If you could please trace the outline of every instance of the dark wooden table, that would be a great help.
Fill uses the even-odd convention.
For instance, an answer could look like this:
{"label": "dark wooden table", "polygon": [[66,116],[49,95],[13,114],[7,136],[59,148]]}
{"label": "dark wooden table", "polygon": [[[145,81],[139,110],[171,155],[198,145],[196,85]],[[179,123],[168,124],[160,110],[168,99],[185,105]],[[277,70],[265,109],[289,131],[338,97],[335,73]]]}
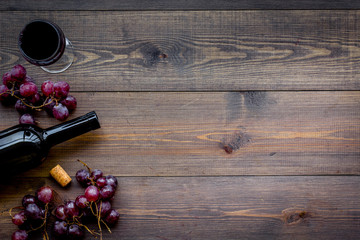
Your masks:
{"label": "dark wooden table", "polygon": [[[15,228],[8,213],[10,208],[20,204],[22,196],[33,193],[39,187],[50,184],[64,200],[73,199],[84,192],[75,179],[68,188],[61,188],[49,175],[49,169],[60,163],[72,177],[82,166],[75,160],[85,161],[92,167],[117,176],[120,185],[113,205],[122,215],[112,234],[104,233],[104,239],[188,240],[197,239],[360,239],[360,9],[359,1],[247,1],[120,1],[17,1],[2,1],[0,8],[0,74],[6,73],[14,64],[23,64],[38,84],[47,79],[70,82],[72,94],[78,99],[78,107],[69,120],[93,110],[97,112],[102,128],[54,147],[45,162],[40,166],[12,179],[10,183],[0,183],[0,239],[9,239]],[[57,23],[74,45],[76,57],[74,64],[64,73],[51,75],[26,62],[20,55],[17,45],[18,32],[30,20],[37,18],[49,19]],[[0,130],[18,123],[19,114],[11,107],[0,106]],[[60,123],[43,112],[36,115],[40,127],[44,128]],[[85,239],[93,239],[88,233]]]}

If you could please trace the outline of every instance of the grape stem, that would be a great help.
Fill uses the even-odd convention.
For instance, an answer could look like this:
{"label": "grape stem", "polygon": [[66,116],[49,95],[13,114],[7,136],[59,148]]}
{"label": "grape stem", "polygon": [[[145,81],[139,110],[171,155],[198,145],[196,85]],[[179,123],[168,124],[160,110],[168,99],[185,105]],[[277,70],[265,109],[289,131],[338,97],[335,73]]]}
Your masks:
{"label": "grape stem", "polygon": [[44,230],[44,232],[43,236],[44,240],[49,240],[49,238],[48,234],[46,230]]}
{"label": "grape stem", "polygon": [[13,85],[12,89],[2,93],[0,93],[0,96],[4,94],[9,94],[13,97],[17,98],[18,99],[26,106],[34,110],[41,111],[41,107],[42,108],[50,104],[54,101],[55,101],[57,106],[58,102],[56,98],[51,97],[51,102],[50,100],[47,104],[46,101],[48,101],[49,97],[47,97],[42,105],[36,106],[28,104],[25,100],[25,98],[22,98],[14,94],[16,91],[15,92],[14,87]]}
{"label": "grape stem", "polygon": [[100,223],[101,217],[101,213],[102,205],[102,201],[100,201],[100,208],[98,210],[98,217],[97,215],[98,219],[98,225],[99,229],[101,236],[100,234],[100,239],[102,239],[102,235],[101,222]]}
{"label": "grape stem", "polygon": [[[48,209],[48,203],[46,203],[45,208],[44,220],[42,224],[37,228],[34,229],[32,228],[33,231],[36,231],[40,229],[45,226],[46,226]],[[46,228],[44,228],[44,232],[46,232]]]}
{"label": "grape stem", "polygon": [[81,163],[88,169],[89,173],[93,172],[92,171],[90,167],[85,163],[82,161],[78,159],[76,160]]}
{"label": "grape stem", "polygon": [[10,208],[9,213],[9,214],[13,219],[12,210],[15,209],[23,209],[25,208],[21,206],[17,206],[17,207]]}
{"label": "grape stem", "polygon": [[110,233],[112,233],[109,226],[105,223],[105,221],[101,219],[101,221],[105,226],[109,232]]}
{"label": "grape stem", "polygon": [[85,225],[79,222],[80,221],[76,218],[74,218],[74,222],[73,223],[81,227],[84,227],[89,233],[95,237],[97,237],[95,236],[100,234],[96,232],[92,230],[91,230]]}

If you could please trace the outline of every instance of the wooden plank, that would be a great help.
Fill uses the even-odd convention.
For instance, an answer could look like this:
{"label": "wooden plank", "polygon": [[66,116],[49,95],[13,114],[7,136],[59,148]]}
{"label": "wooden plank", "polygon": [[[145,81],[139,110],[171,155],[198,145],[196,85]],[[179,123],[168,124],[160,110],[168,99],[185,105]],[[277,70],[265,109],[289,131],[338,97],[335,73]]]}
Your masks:
{"label": "wooden plank", "polygon": [[226,0],[199,0],[195,1],[177,0],[167,0],[145,1],[140,0],[126,1],[102,0],[104,1],[88,0],[80,0],[76,1],[66,0],[48,1],[44,0],[30,1],[12,0],[10,1],[3,1],[0,7],[0,10],[207,10],[220,9],[224,10],[247,9],[330,9],[360,9],[360,4],[358,1],[350,0],[335,0],[337,1],[319,0],[314,1],[306,0],[299,1],[295,0],[282,1],[280,0],[251,0],[253,1],[243,0],[232,1]]}
{"label": "wooden plank", "polygon": [[[104,232],[104,239],[137,239],[141,240],[178,239],[290,239],[358,239],[360,235],[360,178],[356,176],[326,176],[322,177],[306,176],[290,176],[286,177],[196,177],[192,178],[182,177],[151,178],[141,177],[125,177],[119,178],[119,189],[111,205],[121,213],[120,221],[113,229],[112,235]],[[74,199],[85,191],[75,182],[66,189],[61,188],[51,179],[47,178],[15,179],[11,185],[1,183],[0,227],[0,235],[5,239],[10,239],[10,235],[17,228],[11,222],[8,212],[9,208],[19,205],[24,194],[32,194],[39,186],[48,185],[54,187],[60,196],[65,200]],[[85,239],[91,239],[89,235]]]}
{"label": "wooden plank", "polygon": [[[75,91],[225,91],[248,90],[360,90],[360,50],[358,42],[360,38],[359,23],[360,11],[333,11],[169,11],[155,12],[151,11],[131,12],[102,11],[28,12],[0,12],[0,18],[8,20],[0,22],[0,72],[4,73],[17,63],[24,64],[28,69],[30,75],[39,79],[51,78],[69,81]],[[76,60],[73,66],[63,74],[49,75],[38,68],[27,63],[21,58],[17,45],[17,37],[24,24],[33,18],[44,18],[52,20],[59,24],[76,47]]]}
{"label": "wooden plank", "polygon": [[[77,165],[76,159],[90,162],[112,173],[121,176],[201,176],[224,175],[299,175],[360,174],[359,158],[360,152],[360,114],[359,109],[360,91],[310,92],[203,92],[191,93],[187,92],[117,93],[113,92],[97,93],[73,93],[78,99],[78,108],[70,117],[76,117],[93,110],[97,112],[102,128],[54,147],[50,153],[48,160],[39,167],[26,173],[25,176],[47,176],[49,170],[60,162],[73,176]],[[14,109],[0,106],[0,130],[17,124],[18,114]],[[60,123],[43,112],[37,116],[41,127],[47,127]]]}

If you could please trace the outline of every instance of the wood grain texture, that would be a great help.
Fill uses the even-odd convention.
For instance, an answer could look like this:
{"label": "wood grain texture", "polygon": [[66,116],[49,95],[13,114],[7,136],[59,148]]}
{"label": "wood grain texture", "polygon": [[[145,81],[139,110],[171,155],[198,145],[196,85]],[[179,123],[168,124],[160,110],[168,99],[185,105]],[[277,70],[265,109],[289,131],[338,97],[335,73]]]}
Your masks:
{"label": "wood grain texture", "polygon": [[73,90],[80,91],[225,91],[248,90],[360,90],[360,50],[359,46],[360,32],[358,27],[360,11],[354,10],[345,11],[163,11],[159,12],[145,11],[120,12],[116,11],[68,11],[0,12],[0,18],[7,20],[0,23],[0,72],[4,73],[17,63],[24,64],[28,69],[30,75],[37,79],[54,77],[27,63],[21,58],[17,45],[18,34],[25,23],[34,18],[46,18],[59,24],[76,48],[76,60],[69,70],[56,76],[56,79],[69,81]]}
{"label": "wood grain texture", "polygon": [[127,1],[121,0],[118,1],[108,0],[99,1],[95,0],[77,0],[79,1],[63,0],[50,1],[42,0],[28,0],[24,1],[18,0],[12,0],[8,1],[3,1],[0,6],[0,10],[206,10],[221,9],[225,10],[246,9],[327,9],[360,9],[360,3],[355,0],[318,0],[314,1],[308,0],[289,0],[285,1],[277,0],[202,0],[193,1],[181,0],[154,0],[150,1],[138,0]]}
{"label": "wood grain texture", "polygon": [[[59,163],[74,175],[78,164],[76,158],[85,161],[119,176],[202,176],[225,175],[326,175],[360,174],[360,114],[358,110],[360,99],[360,91],[322,92],[311,91],[309,92],[204,92],[190,93],[186,92],[120,93],[73,93],[78,99],[78,108],[70,117],[79,116],[93,110],[97,112],[102,128],[95,131],[61,144],[53,148],[47,161],[39,167],[26,173],[25,176],[47,176],[50,169]],[[4,129],[18,123],[18,114],[14,109],[1,106],[0,128]],[[41,127],[45,128],[60,122],[48,117],[45,113],[37,115]]]}
{"label": "wood grain texture", "polygon": [[[360,235],[360,180],[358,176],[351,177],[340,176],[336,177],[290,176],[288,177],[169,177],[164,178],[128,177],[119,177],[119,188],[112,206],[121,213],[120,221],[113,229],[113,234],[104,233],[104,239],[137,239],[141,240],[182,239],[290,239],[340,239],[358,239]],[[20,178],[13,181],[12,185],[0,184],[2,196],[0,208],[0,234],[3,239],[10,239],[10,235],[16,228],[11,222],[8,212],[10,208],[19,205],[24,194],[33,194],[38,187],[45,185],[51,185],[64,200],[74,199],[84,191],[75,181],[66,189],[61,188],[51,178],[38,178],[24,179]],[[86,239],[91,239],[88,234]]]}

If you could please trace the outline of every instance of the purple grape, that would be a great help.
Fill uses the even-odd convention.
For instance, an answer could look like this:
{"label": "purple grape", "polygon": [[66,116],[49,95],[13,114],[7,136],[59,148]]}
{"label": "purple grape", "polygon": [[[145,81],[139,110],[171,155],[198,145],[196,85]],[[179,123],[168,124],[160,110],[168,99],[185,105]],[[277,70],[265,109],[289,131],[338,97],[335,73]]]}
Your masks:
{"label": "purple grape", "polygon": [[97,179],[96,184],[99,188],[101,188],[105,186],[106,184],[107,186],[107,181],[105,177],[101,177]]}
{"label": "purple grape", "polygon": [[11,76],[11,78],[12,78],[17,81],[19,82],[23,82],[24,78],[25,80],[26,74],[26,70],[22,65],[18,64],[19,65],[16,65],[12,68],[10,72]]}
{"label": "purple grape", "polygon": [[20,115],[19,122],[21,124],[31,124],[35,125],[36,123],[34,117],[30,114],[27,113],[23,114],[21,117]]}
{"label": "purple grape", "polygon": [[75,201],[76,206],[81,209],[83,209],[87,207],[88,206],[88,202],[87,198],[83,195],[81,195],[77,197]]}
{"label": "purple grape", "polygon": [[83,231],[78,225],[74,224],[73,224],[68,227],[68,235],[70,239],[80,239],[84,236],[84,232]]}
{"label": "purple grape", "polygon": [[37,105],[37,103],[40,103],[41,97],[39,93],[35,93],[35,94],[29,97],[27,97],[27,101],[33,104],[33,105]]}
{"label": "purple grape", "polygon": [[116,223],[119,219],[120,215],[116,210],[112,209],[109,213],[105,219],[106,220],[104,221],[110,225],[112,225]]}
{"label": "purple grape", "polygon": [[20,99],[18,99],[15,104],[15,109],[20,113],[27,113],[31,111],[31,109],[24,104]]}
{"label": "purple grape", "polygon": [[62,104],[67,107],[69,111],[75,110],[77,106],[77,102],[76,98],[71,95],[68,95],[65,99],[61,101]]}
{"label": "purple grape", "polygon": [[53,109],[53,116],[58,120],[63,121],[68,118],[69,114],[69,112],[67,108],[63,105],[60,102],[59,104],[54,106]]}
{"label": "purple grape", "polygon": [[35,83],[31,82],[25,82],[27,83],[23,83],[20,87],[20,92],[21,96],[25,97],[29,97],[35,95],[37,93],[38,89]]}
{"label": "purple grape", "polygon": [[55,212],[56,213],[54,213],[57,218],[61,220],[65,220],[66,218],[65,212],[65,208],[64,205],[60,205],[56,207]]}
{"label": "purple grape", "polygon": [[50,99],[47,99],[44,103],[44,108],[47,113],[51,116],[53,116],[53,108],[56,104],[57,103],[53,100],[49,98]]}
{"label": "purple grape", "polygon": [[75,201],[69,200],[71,201],[66,202],[64,206],[64,212],[67,217],[71,219],[75,216],[79,216],[79,212],[80,212],[78,207],[76,206]]}
{"label": "purple grape", "polygon": [[100,197],[103,199],[110,199],[114,196],[115,192],[115,188],[110,185],[107,185],[103,187],[100,191]]}
{"label": "purple grape", "polygon": [[29,204],[31,203],[36,204],[36,197],[32,195],[25,195],[22,200],[22,206],[25,207]]}
{"label": "purple grape", "polygon": [[41,209],[38,207],[39,206],[33,203],[31,203],[29,204],[25,207],[25,214],[28,219],[30,219],[34,220],[41,219]]}
{"label": "purple grape", "polygon": [[66,236],[68,230],[67,223],[64,221],[55,221],[53,226],[52,231],[56,237],[59,237]]}
{"label": "purple grape", "polygon": [[12,86],[12,84],[14,81],[11,76],[11,73],[10,72],[6,72],[3,76],[2,81],[3,79],[3,84],[7,86],[9,88],[13,87]]}
{"label": "purple grape", "polygon": [[44,186],[37,190],[36,195],[38,200],[46,204],[46,203],[50,203],[53,199],[53,191],[50,187],[46,186]]}
{"label": "purple grape", "polygon": [[7,93],[9,90],[9,88],[7,86],[3,85],[1,85],[0,88],[0,101],[6,100],[10,95],[11,94]]}
{"label": "purple grape", "polygon": [[12,221],[15,225],[20,226],[20,225],[24,224],[25,220],[26,220],[25,211],[20,211],[20,212],[15,214],[12,219]]}
{"label": "purple grape", "polygon": [[77,171],[75,176],[78,182],[83,186],[87,186],[90,181],[89,179],[90,177],[90,173],[87,171],[83,169]]}
{"label": "purple grape", "polygon": [[85,220],[90,220],[90,218],[95,218],[95,217],[91,210],[89,206],[87,207],[82,210],[83,217],[87,219]]}
{"label": "purple grape", "polygon": [[118,184],[117,178],[111,175],[107,175],[109,176],[106,176],[106,179],[107,185],[111,185],[112,187],[116,188]]}
{"label": "purple grape", "polygon": [[24,83],[29,82],[35,83],[34,79],[29,76],[26,76],[24,80]]}
{"label": "purple grape", "polygon": [[48,80],[44,82],[43,82],[41,86],[41,90],[44,95],[45,96],[47,97],[53,94],[54,92],[54,83],[52,81]]}
{"label": "purple grape", "polygon": [[[104,201],[102,202],[101,203],[101,216],[102,218],[106,217],[108,213],[109,213],[112,208],[111,207],[111,203],[108,201]],[[100,209],[100,206],[97,207]]]}
{"label": "purple grape", "polygon": [[99,190],[96,186],[90,185],[92,186],[87,187],[85,191],[85,196],[89,202],[97,201],[99,197]]}
{"label": "purple grape", "polygon": [[66,82],[62,81],[58,82],[57,81],[54,85],[54,89],[55,97],[61,99],[61,98],[65,98],[68,94],[70,89],[70,85]]}
{"label": "purple grape", "polygon": [[91,178],[95,181],[98,181],[96,180],[103,176],[103,172],[102,171],[98,169],[94,169],[91,173],[90,178]]}
{"label": "purple grape", "polygon": [[19,230],[15,231],[12,235],[12,240],[26,240],[28,239],[28,235],[26,231],[24,230]]}

